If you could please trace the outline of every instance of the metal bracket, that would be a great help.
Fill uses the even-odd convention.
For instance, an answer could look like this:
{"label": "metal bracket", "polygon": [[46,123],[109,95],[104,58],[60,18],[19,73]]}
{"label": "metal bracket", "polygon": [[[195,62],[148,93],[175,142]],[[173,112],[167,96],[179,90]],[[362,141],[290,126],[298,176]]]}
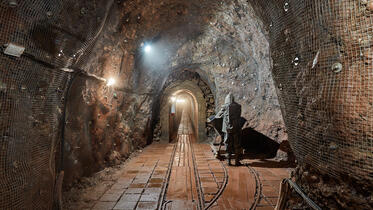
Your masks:
{"label": "metal bracket", "polygon": [[21,56],[24,52],[25,51],[25,47],[21,46],[11,43],[4,45],[5,47],[4,54],[16,57],[21,57]]}

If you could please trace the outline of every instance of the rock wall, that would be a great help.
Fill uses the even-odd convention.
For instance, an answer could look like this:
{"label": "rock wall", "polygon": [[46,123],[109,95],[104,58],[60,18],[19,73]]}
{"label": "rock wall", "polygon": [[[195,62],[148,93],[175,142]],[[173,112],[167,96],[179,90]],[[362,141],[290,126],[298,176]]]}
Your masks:
{"label": "rock wall", "polygon": [[[309,165],[304,166],[298,166],[293,176],[293,178],[306,194],[318,205],[323,209],[373,209],[373,203],[372,196],[373,186],[368,184],[370,180],[358,180],[352,177],[347,177],[339,178],[328,175]],[[288,195],[286,209],[305,209],[309,208],[307,203],[294,191],[290,191],[292,192]]]}
{"label": "rock wall", "polygon": [[149,127],[149,123],[151,115],[151,107],[149,99],[153,93],[149,92],[138,92],[133,87],[133,80],[136,80],[136,75],[132,74],[134,63],[134,55],[121,47],[117,41],[122,39],[119,26],[122,24],[119,19],[122,6],[114,5],[112,9],[110,18],[105,27],[105,29],[92,50],[92,53],[88,60],[84,63],[82,68],[87,69],[90,73],[101,76],[105,78],[115,78],[117,86],[109,87],[102,83],[89,79],[80,77],[73,83],[68,99],[65,141],[65,153],[64,164],[66,173],[64,183],[66,186],[83,176],[87,176],[103,168],[108,165],[118,164],[123,158],[127,158],[133,151],[146,145],[148,137],[151,134],[146,131]]}
{"label": "rock wall", "polygon": [[197,72],[206,75],[208,81],[214,85],[214,91],[216,107],[216,112],[224,102],[225,96],[230,92],[232,92],[237,102],[242,104],[242,114],[248,121],[245,127],[251,127],[269,137],[279,142],[286,140],[287,136],[271,74],[271,62],[268,38],[260,19],[254,15],[253,8],[244,1],[223,2],[218,11],[216,11],[211,15],[204,18],[204,26],[203,33],[195,39],[190,40],[181,46],[172,62],[172,68],[177,69],[181,66],[193,65],[198,66]]}

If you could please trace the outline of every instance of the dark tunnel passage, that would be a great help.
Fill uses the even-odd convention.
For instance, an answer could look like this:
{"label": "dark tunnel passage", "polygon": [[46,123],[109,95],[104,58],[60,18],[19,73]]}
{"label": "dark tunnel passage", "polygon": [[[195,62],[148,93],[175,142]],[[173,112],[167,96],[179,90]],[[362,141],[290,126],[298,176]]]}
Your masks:
{"label": "dark tunnel passage", "polygon": [[[169,142],[173,143],[176,139],[176,136],[181,133],[188,134],[194,136],[194,138],[198,136],[198,115],[199,117],[197,100],[195,98],[191,93],[185,90],[180,90],[174,93],[173,93],[169,100],[170,100],[171,104],[171,108],[169,114],[169,127],[170,137]],[[187,129],[184,128],[186,125]]]}
{"label": "dark tunnel passage", "polygon": [[[373,37],[373,0],[218,0],[58,0],[2,0],[0,7],[0,209],[248,209],[373,209]],[[240,105],[240,118],[233,113],[237,112]],[[225,100],[230,93],[235,99]]]}

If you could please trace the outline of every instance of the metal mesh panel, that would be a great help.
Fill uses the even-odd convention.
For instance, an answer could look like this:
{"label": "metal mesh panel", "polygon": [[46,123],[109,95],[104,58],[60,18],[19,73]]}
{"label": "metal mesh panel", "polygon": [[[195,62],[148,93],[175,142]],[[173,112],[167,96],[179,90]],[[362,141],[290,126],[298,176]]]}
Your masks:
{"label": "metal mesh panel", "polygon": [[258,13],[266,23],[270,32],[271,52],[273,60],[273,73],[275,82],[277,86],[285,122],[288,129],[290,142],[299,162],[311,165],[333,176],[340,176],[348,175],[358,179],[373,179],[373,71],[372,62],[373,54],[372,50],[373,40],[373,12],[367,2],[353,0],[333,1],[317,0],[313,1],[299,0],[288,0],[286,1],[253,1]]}
{"label": "metal mesh panel", "polygon": [[91,48],[97,39],[106,21],[109,9],[113,1],[100,1],[50,0],[46,1],[32,0],[23,1],[3,0],[0,4],[0,45],[5,45],[11,43],[25,47],[25,52],[20,58],[9,56],[1,52],[0,57],[0,136],[0,209],[51,209],[53,204],[56,173],[55,159],[60,146],[61,116],[66,89],[66,85],[73,76],[68,73],[60,70],[64,67],[80,67],[89,56]]}

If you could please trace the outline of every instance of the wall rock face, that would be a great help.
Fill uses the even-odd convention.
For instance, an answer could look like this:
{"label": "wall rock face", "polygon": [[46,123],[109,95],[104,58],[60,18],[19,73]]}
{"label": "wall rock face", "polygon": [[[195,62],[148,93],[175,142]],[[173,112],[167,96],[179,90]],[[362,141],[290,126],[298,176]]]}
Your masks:
{"label": "wall rock face", "polygon": [[[309,165],[305,166],[298,166],[293,176],[293,178],[296,182],[307,194],[311,199],[323,209],[371,209],[373,205],[372,194],[373,186],[366,182],[369,180],[360,180],[350,177],[343,177],[343,180],[329,175]],[[304,209],[308,208],[308,204],[300,196],[300,195],[293,191],[287,197],[288,201],[285,209]]]}
{"label": "wall rock face", "polygon": [[271,74],[271,61],[267,33],[259,18],[254,15],[253,8],[244,1],[234,1],[220,6],[219,10],[205,19],[203,33],[195,39],[190,40],[179,48],[177,52],[177,57],[172,60],[172,68],[176,69],[182,66],[194,64],[200,69],[196,71],[204,76],[209,83],[213,85],[216,103],[216,111],[218,111],[223,104],[226,95],[230,92],[235,96],[236,101],[242,105],[242,116],[248,120],[245,127],[250,127],[279,142],[287,140],[287,136]]}
{"label": "wall rock face", "polygon": [[92,50],[91,56],[84,64],[83,68],[94,74],[99,75],[105,78],[115,78],[117,86],[109,87],[104,84],[91,79],[82,78],[80,77],[73,83],[68,100],[67,115],[65,151],[65,159],[64,163],[66,172],[64,183],[68,185],[75,180],[83,176],[87,176],[103,168],[108,165],[118,164],[121,160],[127,158],[133,151],[146,145],[147,134],[145,131],[149,123],[151,112],[151,106],[149,99],[152,93],[137,93],[132,86],[133,77],[132,72],[134,64],[134,55],[124,49],[118,44],[118,40],[122,39],[121,34],[118,30],[120,13],[120,7],[114,4],[109,19],[105,26],[104,30]]}

